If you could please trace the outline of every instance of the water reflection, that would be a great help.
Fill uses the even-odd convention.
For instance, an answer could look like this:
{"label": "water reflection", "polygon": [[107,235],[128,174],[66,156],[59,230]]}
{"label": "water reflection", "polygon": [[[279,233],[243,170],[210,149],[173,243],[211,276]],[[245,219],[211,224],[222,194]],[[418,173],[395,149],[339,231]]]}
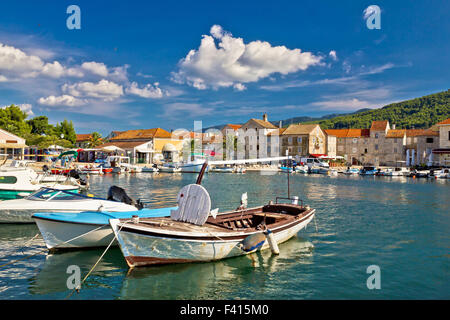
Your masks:
{"label": "water reflection", "polygon": [[227,259],[215,262],[173,265],[134,269],[129,272],[123,283],[120,296],[125,299],[229,299],[240,295],[240,287],[245,283],[246,287],[249,283],[264,289],[266,279],[270,279],[276,272],[289,270],[289,268],[298,267],[302,264],[313,264],[313,246],[311,242],[301,238],[294,238],[289,241],[280,245],[280,255],[275,256],[268,250],[245,256]]}

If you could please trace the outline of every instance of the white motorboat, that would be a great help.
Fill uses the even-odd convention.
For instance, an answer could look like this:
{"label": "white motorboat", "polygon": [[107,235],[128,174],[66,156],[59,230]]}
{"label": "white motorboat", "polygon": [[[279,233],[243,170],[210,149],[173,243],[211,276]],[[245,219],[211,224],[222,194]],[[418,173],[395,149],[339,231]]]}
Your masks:
{"label": "white motorboat", "polygon": [[192,161],[186,162],[181,162],[176,165],[180,168],[181,168],[181,172],[192,173],[198,173],[200,172],[202,167],[205,162],[205,159],[197,158]]}
{"label": "white motorboat", "polygon": [[16,199],[25,197],[43,187],[50,187],[61,190],[72,191],[77,191],[81,188],[79,184],[73,184],[72,180],[66,180],[60,183],[56,182],[49,182],[47,183],[39,181],[39,175],[33,170],[29,168],[21,168],[17,170],[9,170],[4,171],[0,170],[0,199],[4,200],[9,199]]}
{"label": "white motorboat", "polygon": [[343,172],[344,174],[349,175],[358,175],[360,171],[359,169],[355,168],[348,168],[347,170]]}
{"label": "white motorboat", "polygon": [[78,169],[82,174],[92,174],[99,175],[103,174],[103,168],[99,166],[87,165],[85,166],[78,166],[77,170]]}
{"label": "white motorboat", "polygon": [[32,214],[38,212],[66,212],[73,213],[87,211],[106,211],[110,212],[131,211],[138,210],[137,207],[122,202],[112,201],[106,199],[91,197],[76,193],[52,188],[44,187],[22,199],[9,200],[0,202],[0,223],[30,223],[34,222],[31,218]]}
{"label": "white motorboat", "polygon": [[212,172],[229,173],[233,173],[234,172],[234,168],[232,167],[220,166],[218,166],[211,169]]}
{"label": "white motorboat", "polygon": [[394,168],[388,168],[384,170],[384,176],[398,177],[399,176],[406,176],[410,174],[410,172],[407,168],[403,167],[396,167]]}
{"label": "white motorboat", "polygon": [[176,173],[181,172],[181,168],[177,166],[168,165],[164,165],[158,168],[160,172],[171,173]]}
{"label": "white motorboat", "polygon": [[309,167],[305,165],[299,165],[295,167],[295,171],[298,173],[307,174],[309,170]]}
{"label": "white motorboat", "polygon": [[142,172],[157,172],[160,170],[156,167],[149,167],[145,166],[143,167],[142,168]]}
{"label": "white motorboat", "polygon": [[434,171],[434,176],[437,178],[446,179],[450,179],[450,169],[446,168],[436,171]]}

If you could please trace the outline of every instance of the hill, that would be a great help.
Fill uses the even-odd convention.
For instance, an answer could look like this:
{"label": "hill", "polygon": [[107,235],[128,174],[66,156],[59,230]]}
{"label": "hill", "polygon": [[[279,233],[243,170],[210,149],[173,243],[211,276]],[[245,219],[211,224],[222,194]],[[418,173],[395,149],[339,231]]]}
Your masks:
{"label": "hill", "polygon": [[372,109],[352,114],[342,115],[330,119],[307,121],[310,123],[319,123],[323,129],[358,128],[370,128],[372,121],[381,120],[388,120],[391,124],[395,124],[397,128],[402,128],[406,129],[415,128],[428,128],[437,123],[450,117],[450,88],[449,90],[397,103],[393,103],[378,109]]}

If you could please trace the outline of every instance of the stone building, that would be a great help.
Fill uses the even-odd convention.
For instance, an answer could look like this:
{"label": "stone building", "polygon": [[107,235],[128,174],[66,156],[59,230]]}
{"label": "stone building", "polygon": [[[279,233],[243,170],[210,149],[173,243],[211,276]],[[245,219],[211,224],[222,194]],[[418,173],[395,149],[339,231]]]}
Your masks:
{"label": "stone building", "polygon": [[437,157],[439,165],[444,166],[450,166],[450,118],[440,122],[436,126],[439,131],[439,144],[438,148],[437,148],[432,151],[433,155]]}
{"label": "stone building", "polygon": [[287,150],[289,151],[289,155],[301,157],[313,155],[314,156],[327,155],[327,137],[325,133],[318,124],[292,124],[282,131],[280,136],[281,142],[281,155],[285,155]]}

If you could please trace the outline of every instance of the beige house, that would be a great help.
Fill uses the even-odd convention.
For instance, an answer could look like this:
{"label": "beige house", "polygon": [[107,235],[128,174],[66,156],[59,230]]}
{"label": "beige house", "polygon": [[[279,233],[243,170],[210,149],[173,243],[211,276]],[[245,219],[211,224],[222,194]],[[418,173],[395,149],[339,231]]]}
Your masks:
{"label": "beige house", "polygon": [[325,133],[318,124],[291,124],[282,132],[280,137],[281,141],[281,154],[285,155],[287,150],[291,156],[298,156],[299,157],[312,155],[314,156],[327,155],[327,137]]}
{"label": "beige house", "polygon": [[172,137],[172,134],[165,130],[160,128],[155,128],[151,129],[145,129],[124,131],[111,138],[109,142],[97,147],[99,149],[109,146],[114,146],[125,150],[127,156],[131,158],[134,163],[152,163],[155,161],[167,160],[165,161],[178,161],[183,145],[183,140],[178,137]]}
{"label": "beige house", "polygon": [[0,129],[0,159],[12,158],[13,159],[19,159],[24,160],[24,149],[27,148],[26,140],[11,133],[5,130]]}
{"label": "beige house", "polygon": [[342,156],[350,164],[361,164],[369,161],[370,139],[370,129],[326,129],[325,132],[328,137],[328,148],[332,151],[327,155],[332,156],[331,152],[335,152],[335,156]]}
{"label": "beige house", "polygon": [[437,148],[432,151],[433,155],[438,157],[439,165],[446,166],[450,166],[450,118],[445,120],[438,123],[437,126],[439,130],[439,144],[438,148]]}

